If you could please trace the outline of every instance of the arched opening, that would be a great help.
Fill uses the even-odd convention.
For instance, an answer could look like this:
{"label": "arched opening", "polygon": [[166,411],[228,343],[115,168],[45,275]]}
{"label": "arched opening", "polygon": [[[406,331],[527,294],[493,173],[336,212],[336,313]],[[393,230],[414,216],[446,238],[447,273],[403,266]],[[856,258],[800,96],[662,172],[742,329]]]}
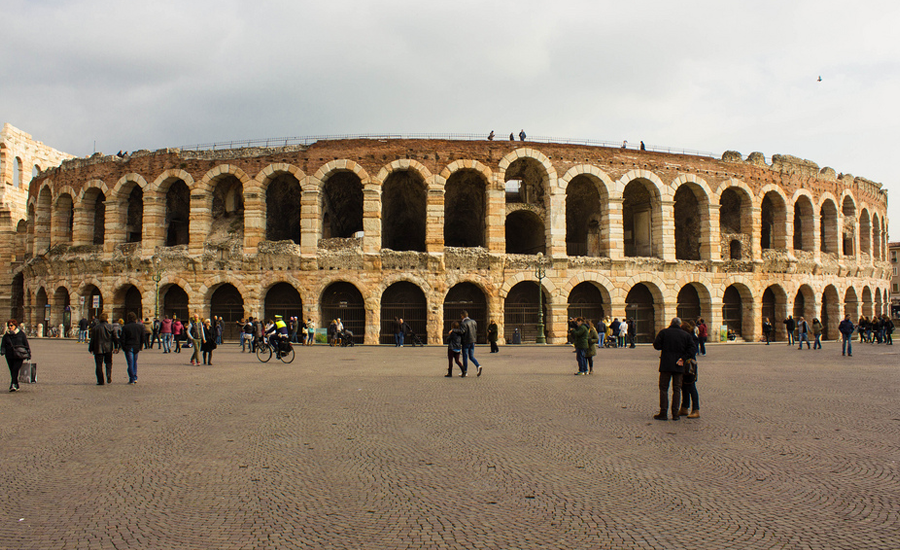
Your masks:
{"label": "arched opening", "polygon": [[570,256],[579,256],[598,257],[602,255],[602,208],[601,197],[596,184],[590,177],[583,174],[575,177],[569,183],[566,190],[566,253]]}
{"label": "arched opening", "polygon": [[38,196],[34,220],[34,229],[33,233],[35,254],[45,254],[51,244],[52,195],[50,188],[46,186],[40,189]]}
{"label": "arched opening", "polygon": [[785,227],[786,223],[785,206],[783,199],[779,194],[773,191],[769,191],[764,195],[761,207],[761,223],[760,244],[762,249],[781,249],[786,248],[785,237]]}
{"label": "arched opening", "polygon": [[266,240],[273,241],[291,241],[299,246],[301,238],[301,205],[302,191],[299,181],[291,174],[283,173],[276,176],[269,184],[266,190]]}
{"label": "arched opening", "polygon": [[793,308],[792,314],[794,319],[796,320],[804,316],[806,304],[805,298],[802,292],[798,292],[795,298]]}
{"label": "arched opening", "polygon": [[165,219],[166,229],[166,246],[176,246],[189,244],[190,228],[190,191],[183,180],[178,179],[171,184],[166,194],[166,215]]}
{"label": "arched opening", "polygon": [[22,174],[23,164],[21,158],[16,157],[14,163],[13,184],[15,188],[20,188],[22,185]]}
{"label": "arched opening", "polygon": [[12,261],[15,263],[23,261],[29,257],[28,250],[28,222],[23,219],[16,224],[15,246]]}
{"label": "arched opening", "polygon": [[505,300],[504,311],[504,339],[508,342],[513,342],[517,330],[523,343],[532,343],[537,342],[540,311],[543,315],[545,336],[550,337],[548,329],[550,325],[547,313],[547,305],[549,297],[546,291],[542,290],[541,306],[538,302],[538,284],[533,281],[522,281],[514,286],[509,292]]}
{"label": "arched opening", "polygon": [[742,298],[740,292],[734,285],[730,285],[725,291],[723,296],[722,315],[723,323],[731,330],[737,334],[743,336],[743,319],[744,311]]}
{"label": "arched opening", "polygon": [[800,196],[794,204],[793,223],[793,249],[812,252],[814,248],[814,212],[812,204],[810,200],[807,196]]}
{"label": "arched opening", "polygon": [[545,199],[547,176],[546,170],[542,164],[533,158],[520,158],[510,164],[505,173],[506,204],[517,203],[529,204],[543,208]]}
{"label": "arched opening", "polygon": [[90,320],[97,318],[104,310],[104,302],[102,294],[96,286],[92,285],[87,285],[82,290],[81,295],[84,299],[84,316]]}
{"label": "arched opening", "polygon": [[860,245],[859,248],[861,254],[871,254],[871,240],[872,232],[869,214],[867,209],[863,209],[860,215],[859,224],[859,241]]}
{"label": "arched opening", "polygon": [[215,179],[211,200],[211,214],[212,220],[206,242],[212,244],[228,248],[242,245],[244,233],[244,213],[243,184],[235,175],[227,174]]}
{"label": "arched opening", "polygon": [[872,218],[872,228],[873,232],[872,237],[872,256],[875,261],[883,260],[881,245],[881,227],[878,215],[873,213]]}
{"label": "arched opening", "polygon": [[653,228],[661,226],[658,220],[658,215],[659,200],[654,186],[645,180],[634,180],[625,187],[623,198],[624,253],[626,257],[649,257],[655,255]]}
{"label": "arched opening", "polygon": [[[729,243],[730,251],[729,257],[733,260],[743,260],[742,256],[735,256],[735,251],[742,254],[745,250],[749,258],[751,248],[750,229],[752,225],[751,200],[745,191],[737,187],[729,187],[722,191],[719,202],[719,227],[722,243]],[[740,246],[735,246],[736,241]]]}
{"label": "arched opening", "polygon": [[838,335],[837,326],[842,319],[840,312],[840,300],[836,289],[833,285],[829,285],[823,293],[820,317],[820,321],[823,326],[823,339],[837,339]]}
{"label": "arched opening", "polygon": [[443,335],[447,334],[451,327],[452,322],[461,320],[463,311],[468,312],[470,318],[476,321],[478,329],[477,340],[479,344],[487,342],[488,312],[486,297],[482,289],[473,283],[463,282],[455,285],[451,288],[444,299],[443,314]]}
{"label": "arched opening", "polygon": [[127,243],[133,243],[142,242],[143,206],[143,190],[138,184],[133,184],[128,196],[125,219],[125,237]]}
{"label": "arched opening", "polygon": [[394,344],[394,318],[404,319],[410,330],[425,342],[427,337],[427,304],[425,296],[421,288],[410,282],[402,281],[393,284],[383,292],[381,302],[381,321],[380,344]]}
{"label": "arched opening", "polygon": [[568,318],[575,318],[581,317],[587,320],[591,320],[596,324],[606,316],[606,309],[604,306],[603,293],[599,287],[594,283],[586,281],[575,286],[570,293],[568,299]]}
{"label": "arched opening", "polygon": [[58,287],[54,294],[54,302],[51,320],[53,326],[57,326],[61,322],[64,326],[64,331],[61,337],[65,336],[71,327],[71,304],[69,291],[64,287]]}
{"label": "arched opening", "polygon": [[506,253],[511,254],[530,254],[545,253],[545,229],[544,222],[537,213],[527,210],[518,210],[508,214],[506,218],[505,230],[506,240]]}
{"label": "arched opening", "polygon": [[825,253],[838,254],[840,249],[839,245],[838,234],[837,207],[832,200],[828,199],[822,203],[820,210],[820,250]]}
{"label": "arched opening", "polygon": [[700,191],[695,191],[691,185],[685,184],[679,187],[675,194],[674,201],[674,215],[676,260],[701,260],[700,249],[702,235],[705,230],[701,214],[700,203],[696,194]]}
{"label": "arched opening", "polygon": [[302,300],[300,294],[294,286],[286,282],[281,282],[272,286],[266,294],[264,304],[264,319],[274,319],[275,315],[281,315],[285,321],[292,317],[303,318]]}
{"label": "arched opening", "polygon": [[59,243],[66,243],[71,244],[73,239],[74,219],[74,204],[71,195],[64,193],[57,198],[57,203],[55,216],[55,220],[57,224],[58,230]]}
{"label": "arched opening", "polygon": [[223,340],[236,340],[239,336],[240,329],[239,321],[245,317],[244,312],[244,301],[242,296],[236,287],[228,283],[223,283],[211,295],[209,304],[210,317],[221,317],[223,324]]}
{"label": "arched opening", "polygon": [[409,251],[424,252],[426,231],[426,190],[425,183],[417,173],[409,170],[399,170],[391,173],[384,182],[382,193],[383,208],[382,227],[382,247],[397,251]]}
{"label": "arched opening", "polygon": [[772,285],[764,291],[762,299],[762,313],[763,319],[769,319],[775,330],[773,342],[786,338],[785,327],[782,322],[787,316],[787,297],[785,292],[780,286]]}
{"label": "arched opening", "polygon": [[848,196],[844,198],[842,206],[843,225],[842,238],[842,252],[844,256],[851,256],[855,255],[855,237],[857,221],[856,218],[856,208],[852,199]]}
{"label": "arched opening", "polygon": [[803,284],[798,290],[798,298],[802,296],[802,308],[797,304],[797,300],[795,298],[795,304],[794,315],[795,319],[800,316],[804,317],[807,322],[811,323],[812,319],[816,317],[817,313],[815,301],[815,293],[809,285]]}
{"label": "arched opening", "polygon": [[861,314],[866,317],[871,318],[873,314],[873,308],[872,293],[869,287],[867,286],[863,288],[862,295],[862,309]]}
{"label": "arched opening", "polygon": [[320,304],[321,318],[318,328],[327,328],[332,319],[340,318],[345,328],[353,333],[353,342],[357,344],[363,344],[365,335],[365,318],[366,314],[365,305],[362,294],[353,284],[346,282],[337,282],[328,286],[323,292]]}
{"label": "arched opening", "polygon": [[20,323],[24,322],[25,312],[25,301],[24,278],[23,274],[20,271],[13,276],[11,288],[11,305],[10,303],[12,317]]}
{"label": "arched opening", "polygon": [[700,298],[696,288],[691,284],[687,284],[678,292],[676,307],[676,315],[683,320],[697,321],[702,316]]}
{"label": "arched opening", "polygon": [[96,188],[92,188],[85,191],[83,199],[83,206],[87,214],[84,219],[89,225],[87,232],[93,245],[100,245],[104,244],[105,236],[105,219],[106,207],[105,203],[106,199],[105,194],[100,190]]}
{"label": "arched opening", "polygon": [[160,289],[160,301],[161,315],[167,316],[171,319],[180,319],[185,322],[189,317],[188,298],[187,293],[179,285],[171,284]]}
{"label": "arched opening", "polygon": [[453,173],[448,179],[445,186],[444,205],[444,245],[452,247],[485,247],[486,191],[486,183],[483,177],[479,172],[472,170],[461,170]]}
{"label": "arched opening", "polygon": [[729,258],[732,260],[742,260],[742,247],[741,242],[737,240],[733,240],[730,244],[729,253]]}
{"label": "arched opening", "polygon": [[47,294],[44,288],[42,287],[38,289],[35,298],[35,324],[43,324],[43,329],[40,335],[41,337],[45,337],[50,324],[50,308]]}
{"label": "arched opening", "polygon": [[133,285],[128,284],[122,287],[118,290],[114,296],[114,302],[110,322],[120,319],[126,321],[128,313],[134,313],[138,320],[142,321],[144,317],[141,292]]}
{"label": "arched opening", "polygon": [[860,315],[859,308],[859,304],[857,294],[854,288],[850,287],[845,293],[844,304],[844,315],[849,315],[851,320],[856,323]]}
{"label": "arched opening", "polygon": [[656,324],[654,300],[653,296],[649,288],[644,283],[637,283],[628,293],[626,297],[626,317],[635,321],[635,342],[642,343],[653,342],[656,336],[655,331]]}
{"label": "arched opening", "polygon": [[322,211],[323,218],[322,229],[322,238],[350,238],[363,231],[363,192],[361,180],[355,173],[348,171],[341,171],[331,174],[323,184]]}

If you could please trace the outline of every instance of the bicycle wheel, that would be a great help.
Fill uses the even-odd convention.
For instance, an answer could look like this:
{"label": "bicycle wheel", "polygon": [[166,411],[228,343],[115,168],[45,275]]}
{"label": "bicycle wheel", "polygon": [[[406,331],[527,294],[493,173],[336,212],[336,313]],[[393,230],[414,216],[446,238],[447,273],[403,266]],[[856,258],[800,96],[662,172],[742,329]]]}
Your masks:
{"label": "bicycle wheel", "polygon": [[266,344],[261,344],[257,346],[257,351],[256,353],[258,360],[264,363],[269,361],[272,356],[272,350],[270,346]]}
{"label": "bicycle wheel", "polygon": [[279,357],[282,362],[288,364],[294,360],[295,354],[293,347],[289,351],[285,352],[280,352]]}

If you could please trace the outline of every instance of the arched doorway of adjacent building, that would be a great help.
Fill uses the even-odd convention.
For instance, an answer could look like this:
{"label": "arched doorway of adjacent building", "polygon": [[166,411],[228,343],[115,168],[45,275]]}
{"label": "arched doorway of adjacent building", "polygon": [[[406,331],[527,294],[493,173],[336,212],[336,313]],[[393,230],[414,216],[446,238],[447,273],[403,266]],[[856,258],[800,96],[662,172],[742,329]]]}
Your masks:
{"label": "arched doorway of adjacent building", "polygon": [[223,340],[235,340],[239,338],[240,327],[238,323],[244,316],[244,300],[238,289],[228,283],[219,286],[212,294],[210,298],[210,317],[221,317],[223,322]]}
{"label": "arched doorway of adjacent building", "polygon": [[353,334],[353,342],[360,344],[364,342],[366,313],[364,300],[362,294],[353,284],[346,282],[334,282],[323,291],[320,303],[321,318],[318,327],[327,329],[332,319],[340,319],[346,330],[350,330]]}
{"label": "arched doorway of adjacent building", "polygon": [[286,282],[281,282],[272,286],[266,294],[264,304],[264,316],[266,320],[274,319],[275,315],[281,315],[287,324],[291,317],[303,318],[302,300],[300,294],[294,286]]}
{"label": "arched doorway of adjacent building", "polygon": [[606,310],[604,303],[603,291],[594,283],[586,281],[574,287],[570,293],[568,299],[568,318],[576,318],[581,317],[587,320],[592,320],[596,326],[606,316]]}
{"label": "arched doorway of adjacent building", "polygon": [[188,295],[179,285],[171,284],[160,288],[160,315],[163,317],[167,316],[171,319],[180,319],[185,322],[187,321],[189,316],[188,301]]}
{"label": "arched doorway of adjacent building", "polygon": [[[381,302],[381,327],[379,343],[384,344],[395,344],[395,318],[403,319],[409,327],[410,331],[419,337],[423,343],[427,341],[427,302],[423,291],[416,284],[406,281],[402,281],[393,284],[383,292]],[[409,334],[405,345],[412,345]]]}
{"label": "arched doorway of adjacent building", "polygon": [[626,318],[635,320],[635,342],[641,343],[654,342],[656,331],[655,305],[653,294],[646,284],[642,283],[638,283],[629,292],[626,297]]}
{"label": "arched doorway of adjacent building", "polygon": [[477,343],[487,343],[488,314],[486,297],[480,287],[473,283],[463,282],[455,285],[451,288],[444,299],[443,314],[443,331],[442,335],[446,335],[450,329],[453,321],[461,321],[463,311],[468,312],[470,318],[476,321],[478,330]]}
{"label": "arched doorway of adjacent building", "polygon": [[513,342],[517,330],[523,343],[533,343],[537,341],[539,318],[539,311],[543,312],[544,331],[546,337],[550,338],[549,321],[547,314],[547,305],[549,297],[546,292],[542,291],[541,306],[539,310],[538,286],[535,281],[523,281],[514,286],[509,292],[505,300],[504,311],[504,338],[507,343]]}

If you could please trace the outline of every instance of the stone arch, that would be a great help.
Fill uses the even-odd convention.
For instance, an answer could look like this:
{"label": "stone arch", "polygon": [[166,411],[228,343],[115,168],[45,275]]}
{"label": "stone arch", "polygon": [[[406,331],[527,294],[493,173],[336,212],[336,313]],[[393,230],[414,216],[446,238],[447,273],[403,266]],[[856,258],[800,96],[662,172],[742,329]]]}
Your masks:
{"label": "stone arch", "polygon": [[844,315],[850,315],[851,319],[855,324],[860,316],[860,305],[856,289],[849,285],[844,294]]}
{"label": "stone arch", "polygon": [[676,260],[693,260],[708,259],[710,255],[708,248],[703,245],[709,241],[709,211],[711,191],[705,181],[692,174],[680,176],[674,180],[671,186],[673,192],[674,210],[675,247]]}
{"label": "stone arch", "polygon": [[[548,308],[551,297],[545,284],[539,291],[537,280],[526,280],[515,282],[502,297],[504,314],[504,339],[508,342],[514,342],[518,340],[525,343],[533,343],[537,341],[542,327],[544,338],[552,338],[551,329],[552,325],[549,321]],[[542,294],[538,299],[538,292]]]}
{"label": "stone arch", "polygon": [[868,209],[865,205],[861,205],[861,209],[858,220],[859,240],[859,253],[862,254],[871,255],[872,251],[872,225]]}
{"label": "stone arch", "polygon": [[210,287],[204,284],[207,289],[203,303],[203,311],[200,315],[205,318],[222,317],[224,327],[223,338],[232,339],[237,335],[239,321],[247,317],[246,310],[247,303],[250,297],[243,285],[236,281],[221,281]]}
{"label": "stone arch", "polygon": [[107,200],[109,196],[107,187],[101,180],[91,180],[82,189],[75,207],[76,225],[76,230],[82,237],[73,239],[79,244],[87,244],[100,245],[104,244],[106,236],[105,231],[105,222],[108,209]]}
{"label": "stone arch", "polygon": [[593,321],[596,325],[611,312],[611,301],[608,289],[594,281],[586,280],[576,284],[568,291],[567,302],[568,306],[567,313],[568,318],[579,317]]}
{"label": "stone arch", "polygon": [[815,293],[809,284],[803,284],[799,286],[795,296],[792,314],[795,319],[802,317],[809,321],[817,316]]}
{"label": "stone arch", "polygon": [[663,237],[664,227],[662,208],[663,192],[668,189],[655,174],[642,170],[630,172],[617,181],[617,187],[621,187],[622,205],[622,218],[624,237],[624,256],[629,257],[663,257],[664,251]]}
{"label": "stone arch", "polygon": [[138,320],[142,321],[145,316],[144,312],[146,306],[143,302],[143,293],[140,287],[140,281],[130,277],[124,277],[125,281],[117,281],[114,287],[111,316],[110,321],[120,319],[127,321],[127,313],[134,313]]}
{"label": "stone arch", "polygon": [[761,190],[759,196],[760,220],[761,224],[760,231],[760,247],[764,249],[787,250],[787,207],[788,201],[782,189],[774,185],[766,185]]}
{"label": "stone arch", "polygon": [[623,285],[623,289],[629,288],[625,298],[625,318],[634,321],[635,327],[634,342],[645,343],[653,341],[659,328],[664,323],[664,299],[661,287],[650,281],[640,280],[631,285]]}
{"label": "stone arch", "polygon": [[717,198],[719,209],[719,231],[721,243],[721,249],[720,254],[723,259],[742,260],[752,259],[752,238],[754,194],[745,183],[734,179],[729,179],[718,187]]}
{"label": "stone arch", "polygon": [[487,343],[486,332],[488,324],[489,314],[488,293],[479,281],[461,280],[449,287],[443,297],[443,314],[442,335],[447,334],[454,321],[460,321],[463,310],[468,312],[470,318],[475,320],[479,329],[476,343]]}
{"label": "stone arch", "polygon": [[856,254],[857,234],[858,223],[856,202],[852,195],[849,191],[845,191],[842,195],[841,202],[841,214],[843,218],[842,235],[842,245],[841,252],[843,256],[853,256]]}
{"label": "stone arch", "polygon": [[168,169],[161,173],[150,186],[150,191],[155,194],[164,197],[170,186],[175,182],[181,180],[190,190],[194,185],[194,178],[187,172],[180,169]]}
{"label": "stone arch", "polygon": [[447,167],[442,173],[441,177],[444,181],[444,216],[443,229],[444,245],[454,247],[486,247],[488,193],[492,176],[489,170],[480,163],[457,161]]}
{"label": "stone arch", "polygon": [[114,199],[119,200],[125,199],[133,186],[138,186],[143,190],[148,189],[149,185],[143,176],[137,173],[132,172],[124,175],[114,184],[112,192],[110,196]]}
{"label": "stone arch", "polygon": [[50,183],[46,182],[38,191],[35,203],[35,212],[33,228],[34,250],[36,254],[44,254],[51,245],[51,222],[53,210],[53,192]]}
{"label": "stone arch", "polygon": [[881,244],[882,240],[880,219],[877,212],[872,212],[872,259],[878,261],[884,259]]}
{"label": "stone arch", "polygon": [[750,287],[740,282],[733,282],[724,289],[722,297],[722,322],[730,329],[745,339],[752,339],[754,333],[753,326],[753,296]]}
{"label": "stone arch", "polygon": [[[364,230],[364,210],[365,198],[364,189],[368,182],[368,178],[365,172],[355,162],[347,169],[340,169],[333,167],[326,170],[319,170],[315,179],[317,188],[322,238],[349,238],[359,236]],[[366,181],[359,175],[366,176]],[[317,178],[321,172],[322,179]]]}
{"label": "stone arch", "polygon": [[199,194],[203,194],[208,200],[210,200],[218,181],[225,176],[232,176],[240,182],[242,189],[253,185],[253,180],[240,168],[236,166],[228,164],[220,164],[209,170],[204,175],[196,184],[191,186],[191,192],[195,191]]}
{"label": "stone arch", "polygon": [[549,185],[555,185],[557,178],[557,174],[554,166],[548,157],[536,149],[526,147],[516,149],[505,155],[498,163],[498,172],[499,180],[504,182],[508,181],[507,172],[511,165],[521,159],[530,159],[538,163],[542,167],[545,177],[543,182],[545,186],[545,190],[549,189]]}
{"label": "stone arch", "polygon": [[614,187],[613,181],[602,171],[590,165],[579,165],[569,170],[560,181],[559,186],[565,193],[566,233],[566,254],[570,256],[584,256],[593,257],[608,256],[610,247],[609,239],[610,231],[609,200],[609,190]]}
{"label": "stone arch", "polygon": [[676,308],[674,313],[682,319],[694,321],[700,318],[711,318],[711,294],[707,285],[703,282],[694,277],[685,277],[686,280],[678,282],[680,286],[675,301]]}
{"label": "stone arch", "polygon": [[354,283],[347,281],[342,278],[335,277],[324,284],[318,300],[319,304],[320,318],[317,325],[326,329],[331,319],[340,318],[345,328],[353,333],[353,343],[364,343],[366,331],[366,302],[360,290]]}
{"label": "stone arch", "polygon": [[454,173],[461,171],[472,171],[478,173],[489,187],[494,181],[494,175],[491,169],[487,166],[476,160],[466,159],[461,159],[452,162],[446,166],[439,174],[441,179],[445,181],[449,179]]}
{"label": "stone arch", "polygon": [[303,183],[306,177],[300,169],[292,165],[281,163],[269,165],[258,174],[251,188],[256,189],[260,196],[260,208],[264,208],[265,216],[265,234],[264,239],[270,241],[283,241],[288,240],[299,245],[301,241],[301,227]]}
{"label": "stone arch", "polygon": [[298,317],[300,320],[303,316],[303,300],[300,291],[295,283],[282,280],[277,280],[266,286],[261,293],[263,300],[263,319],[274,319],[275,315],[281,315],[286,322],[292,317]]}
{"label": "stone arch", "polygon": [[837,339],[839,335],[836,327],[842,319],[840,298],[837,289],[833,284],[829,284],[824,289],[822,294],[820,314],[819,318],[823,326],[823,338],[828,340]]}
{"label": "stone arch", "polygon": [[873,314],[873,305],[872,292],[869,286],[864,286],[862,290],[861,297],[861,315],[862,315],[868,318],[871,318]]}
{"label": "stone arch", "polygon": [[528,209],[520,209],[507,214],[505,222],[505,241],[507,254],[537,254],[546,252],[546,227],[543,219],[539,213]]}
{"label": "stone arch", "polygon": [[179,318],[177,319],[187,320],[190,316],[190,298],[191,290],[187,282],[179,278],[172,278],[171,280],[161,281],[159,289],[159,301],[160,315],[167,316],[171,319]]}
{"label": "stone arch", "polygon": [[427,168],[416,161],[407,159],[400,159],[383,168],[376,179],[381,182],[382,212],[382,247],[398,251],[407,251],[426,252],[426,230],[428,191],[433,178]]}
{"label": "stone arch", "polygon": [[[419,337],[423,342],[427,340],[428,318],[428,295],[422,287],[410,277],[400,277],[394,279],[393,283],[382,282],[382,289],[380,295],[380,312],[381,326],[379,343],[384,344],[395,343],[395,318],[403,319],[411,333]],[[407,342],[411,345],[415,342]]]}
{"label": "stone arch", "polygon": [[191,204],[190,197],[190,189],[186,181],[180,179],[169,182],[165,195],[165,208],[164,227],[165,233],[164,246],[171,246],[188,245],[190,241]]}
{"label": "stone arch", "polygon": [[828,196],[823,197],[819,205],[820,243],[820,251],[831,254],[838,254],[840,251],[840,244],[838,220],[839,220],[838,211],[834,198],[829,193]]}
{"label": "stone arch", "polygon": [[71,244],[73,241],[75,216],[74,203],[75,191],[70,187],[65,185],[58,193],[55,199],[53,213],[51,221],[51,242],[54,244],[66,243]]}
{"label": "stone arch", "polygon": [[793,249],[796,251],[800,250],[808,252],[813,252],[815,247],[815,211],[813,205],[813,199],[810,193],[805,190],[798,190],[793,197]]}
{"label": "stone arch", "polygon": [[601,274],[596,272],[586,272],[586,271],[568,279],[564,284],[553,292],[561,297],[570,295],[574,288],[584,282],[588,282],[597,287],[600,292],[604,303],[611,304],[616,296],[616,284],[608,278]]}
{"label": "stone arch", "polygon": [[788,315],[787,294],[781,285],[776,283],[766,287],[762,295],[762,317],[769,320],[775,329],[775,340],[784,339],[786,335],[784,324],[782,322]]}
{"label": "stone arch", "polygon": [[71,298],[69,289],[64,285],[59,285],[56,289],[53,296],[53,303],[51,309],[51,318],[50,325],[56,327],[60,324],[64,324],[64,329],[59,336],[64,338],[72,324],[71,307]]}

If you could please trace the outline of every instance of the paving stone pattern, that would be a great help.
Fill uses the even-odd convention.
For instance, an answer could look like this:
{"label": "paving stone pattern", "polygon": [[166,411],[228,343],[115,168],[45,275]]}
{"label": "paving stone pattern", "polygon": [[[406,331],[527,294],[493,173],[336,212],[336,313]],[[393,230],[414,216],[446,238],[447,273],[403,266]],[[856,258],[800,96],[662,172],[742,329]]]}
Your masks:
{"label": "paving stone pattern", "polygon": [[217,349],[213,366],[190,367],[188,353],[165,355],[155,350],[139,354],[139,385],[128,386],[123,355],[116,356],[113,385],[95,386],[92,357],[75,341],[33,341],[40,383],[0,397],[0,549],[289,549],[293,548],[644,549],[900,549],[900,406],[900,348],[857,344],[853,359],[841,358],[837,343],[826,343],[823,351],[800,351],[785,345],[715,345],[700,362],[701,419],[670,422],[652,421],[657,402],[657,353],[645,345],[633,350],[600,350],[593,376],[578,377],[571,347],[506,347],[493,356],[480,346],[477,353],[485,366],[483,377],[445,378],[445,348],[299,348],[294,364],[260,363],[231,344]]}

